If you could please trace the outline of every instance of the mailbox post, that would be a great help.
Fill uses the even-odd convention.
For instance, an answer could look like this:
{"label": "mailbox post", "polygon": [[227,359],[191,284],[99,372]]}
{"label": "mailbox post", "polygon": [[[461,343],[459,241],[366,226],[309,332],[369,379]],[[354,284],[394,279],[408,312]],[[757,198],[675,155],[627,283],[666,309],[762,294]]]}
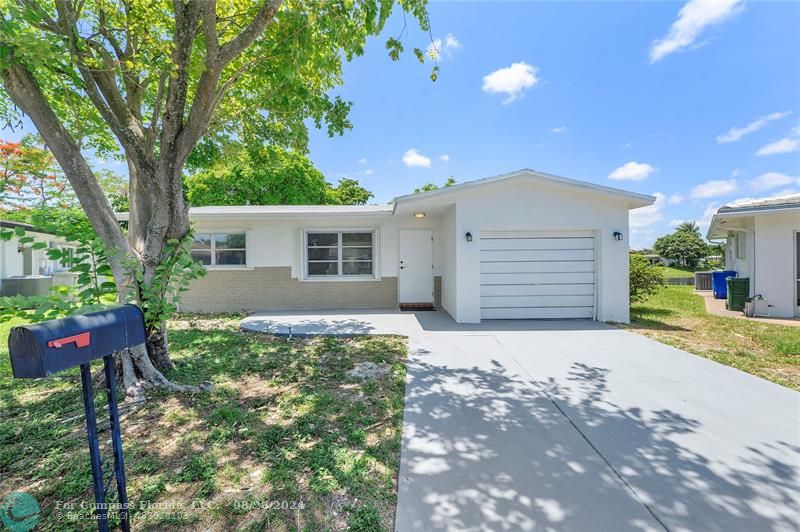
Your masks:
{"label": "mailbox post", "polygon": [[[111,309],[19,327],[12,328],[9,338],[9,350],[14,378],[42,378],[75,366],[80,366],[84,407],[86,416],[87,430],[98,526],[101,532],[108,531],[108,508],[112,503],[107,500],[113,495],[112,481],[116,480],[116,492],[122,528],[126,532],[130,530],[121,433],[116,391],[115,371],[112,353],[142,344],[147,340],[142,311],[134,305],[125,305]],[[113,471],[107,480],[100,451],[90,365],[92,361],[103,358],[113,454]]]}

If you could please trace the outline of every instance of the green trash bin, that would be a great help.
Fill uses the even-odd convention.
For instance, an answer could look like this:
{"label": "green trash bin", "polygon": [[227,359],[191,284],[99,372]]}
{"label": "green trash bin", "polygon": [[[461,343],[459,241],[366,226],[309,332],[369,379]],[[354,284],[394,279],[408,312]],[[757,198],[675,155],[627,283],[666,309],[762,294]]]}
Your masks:
{"label": "green trash bin", "polygon": [[744,310],[746,300],[749,296],[749,278],[737,277],[729,277],[727,280],[727,296],[726,309],[734,311],[740,311]]}

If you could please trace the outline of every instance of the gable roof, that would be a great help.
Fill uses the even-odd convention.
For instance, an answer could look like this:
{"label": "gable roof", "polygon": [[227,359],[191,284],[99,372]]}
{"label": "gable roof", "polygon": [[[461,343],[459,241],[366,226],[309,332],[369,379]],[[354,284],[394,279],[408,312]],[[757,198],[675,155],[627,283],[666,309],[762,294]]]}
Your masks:
{"label": "gable roof", "polygon": [[738,200],[722,206],[717,211],[712,218],[707,234],[708,239],[723,237],[725,232],[720,226],[723,220],[727,218],[734,218],[772,212],[787,212],[800,211],[800,194],[790,194],[763,198],[749,198]]}
{"label": "gable roof", "polygon": [[524,179],[534,179],[605,195],[617,196],[629,199],[631,209],[654,204],[656,199],[654,196],[632,192],[616,188],[550,174],[530,169],[521,169],[516,171],[480,179],[469,181],[451,186],[430,191],[404,195],[394,198],[396,203],[439,197],[500,182]]}
{"label": "gable roof", "polygon": [[800,208],[800,193],[796,194],[784,195],[764,198],[750,198],[739,200],[723,206],[717,212],[720,214],[738,212],[757,212],[772,211],[796,208]]}
{"label": "gable roof", "polygon": [[[448,187],[426,192],[415,193],[396,197],[388,205],[282,205],[210,206],[190,208],[190,217],[210,218],[228,216],[267,216],[284,217],[318,215],[328,216],[392,215],[399,203],[411,202],[423,199],[445,197],[451,194],[473,189],[500,182],[529,179],[547,182],[608,196],[614,196],[627,199],[630,209],[652,205],[656,198],[652,196],[587,182],[563,177],[527,169],[523,169],[513,172],[465,182]],[[129,219],[129,212],[117,213],[118,220],[125,221]]]}

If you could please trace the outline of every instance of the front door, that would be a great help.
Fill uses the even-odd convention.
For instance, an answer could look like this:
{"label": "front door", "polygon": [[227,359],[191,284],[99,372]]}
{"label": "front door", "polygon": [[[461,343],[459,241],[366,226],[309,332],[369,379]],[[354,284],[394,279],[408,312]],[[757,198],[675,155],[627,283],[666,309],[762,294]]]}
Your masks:
{"label": "front door", "polygon": [[428,230],[400,230],[399,235],[398,295],[399,303],[404,304],[417,303],[424,304],[433,303],[433,275],[432,232]]}

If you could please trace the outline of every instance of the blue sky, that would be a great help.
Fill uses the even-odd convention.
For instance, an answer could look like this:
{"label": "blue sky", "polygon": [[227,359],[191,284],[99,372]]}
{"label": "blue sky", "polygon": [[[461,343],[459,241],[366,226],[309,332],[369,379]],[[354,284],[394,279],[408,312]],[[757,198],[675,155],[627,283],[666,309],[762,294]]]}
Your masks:
{"label": "blue sky", "polygon": [[[496,3],[435,2],[429,7],[433,37],[441,40],[439,80],[432,84],[428,77],[432,64],[421,65],[408,53],[400,62],[391,62],[382,46],[386,36],[397,36],[404,25],[399,15],[389,21],[384,38],[372,40],[364,56],[347,65],[340,94],[354,102],[352,132],[330,140],[324,132],[312,132],[311,159],[333,181],[343,175],[358,177],[382,203],[429,181],[441,183],[450,175],[463,182],[525,167],[649,194],[659,193],[657,205],[632,214],[631,245],[646,246],[680,220],[707,220],[714,209],[734,199],[800,191],[800,30],[800,3],[623,2],[619,3],[530,2]],[[431,39],[410,27],[405,47],[426,46]]]}
{"label": "blue sky", "polygon": [[[451,175],[460,182],[527,168],[658,196],[657,204],[632,212],[630,242],[633,247],[647,246],[681,220],[699,220],[704,227],[717,207],[734,199],[784,194],[800,190],[800,2],[695,1],[684,2],[432,2],[429,9],[433,36],[439,44],[440,78],[434,83],[428,79],[433,63],[422,65],[408,52],[397,63],[390,60],[383,45],[387,37],[400,35],[404,21],[398,12],[390,19],[383,36],[370,40],[365,55],[346,65],[343,86],[335,91],[354,103],[351,118],[355,128],[342,137],[330,138],[322,131],[311,130],[310,157],[332,183],[347,175],[361,180],[380,204],[428,182],[442,183]],[[408,19],[405,48],[428,46],[432,40]],[[16,138],[33,128],[26,119],[24,131],[4,132],[4,138]],[[125,164],[109,162],[111,169],[124,174]]]}

